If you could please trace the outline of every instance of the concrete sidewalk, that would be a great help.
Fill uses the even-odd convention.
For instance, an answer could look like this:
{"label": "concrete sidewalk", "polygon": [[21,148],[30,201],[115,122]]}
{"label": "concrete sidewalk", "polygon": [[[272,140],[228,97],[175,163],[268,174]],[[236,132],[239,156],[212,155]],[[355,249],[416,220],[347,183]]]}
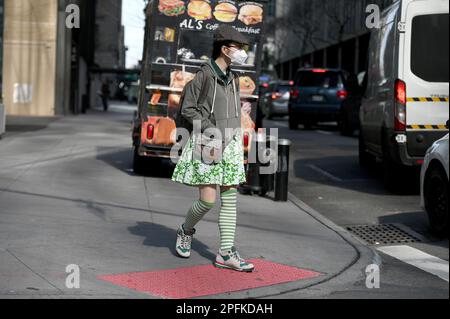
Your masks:
{"label": "concrete sidewalk", "polygon": [[[193,256],[188,260],[177,258],[174,250],[176,231],[197,194],[197,189],[171,182],[169,174],[152,177],[135,176],[131,171],[132,157],[130,125],[132,117],[130,112],[104,113],[92,111],[87,115],[59,119],[38,132],[26,132],[0,140],[0,298],[153,298],[157,297],[112,285],[96,278],[103,275],[170,269],[212,264],[219,245],[218,216],[219,205],[198,225],[196,238],[193,244]],[[308,287],[314,296],[313,285],[326,286],[329,279],[344,278],[342,284],[351,284],[364,281],[364,268],[372,262],[374,255],[369,249],[344,234],[329,223],[308,213],[293,202],[276,203],[266,198],[239,196],[237,246],[244,258],[257,258],[322,273],[323,275],[313,279],[221,295],[207,296],[211,298],[247,298],[274,296]],[[81,289],[67,289],[66,284],[66,267],[71,264],[77,264],[81,270]],[[167,163],[163,163],[156,170],[164,173]]]}

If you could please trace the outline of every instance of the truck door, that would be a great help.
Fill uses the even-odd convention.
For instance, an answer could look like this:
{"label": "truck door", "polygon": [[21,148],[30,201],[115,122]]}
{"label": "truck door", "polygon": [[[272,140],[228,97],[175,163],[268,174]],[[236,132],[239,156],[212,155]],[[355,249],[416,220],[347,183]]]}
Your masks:
{"label": "truck door", "polygon": [[448,132],[445,125],[449,117],[449,106],[448,102],[449,94],[449,2],[444,0],[436,1],[413,1],[406,7],[405,21],[405,38],[403,66],[403,80],[406,85],[407,103],[406,107],[408,147],[409,156],[422,157],[433,142]]}

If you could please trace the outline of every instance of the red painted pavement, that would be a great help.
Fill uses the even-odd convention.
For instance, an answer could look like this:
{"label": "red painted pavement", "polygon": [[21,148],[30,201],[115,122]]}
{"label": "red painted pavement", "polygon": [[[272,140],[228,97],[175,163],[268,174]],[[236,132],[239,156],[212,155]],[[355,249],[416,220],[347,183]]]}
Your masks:
{"label": "red painted pavement", "polygon": [[242,273],[230,270],[217,269],[212,265],[204,265],[177,269],[146,272],[99,276],[99,279],[113,283],[113,284],[156,296],[169,299],[186,299],[220,294],[264,287],[285,283],[314,278],[323,275],[319,273],[290,266],[283,265],[260,259],[250,260],[255,266],[255,271],[252,273]]}

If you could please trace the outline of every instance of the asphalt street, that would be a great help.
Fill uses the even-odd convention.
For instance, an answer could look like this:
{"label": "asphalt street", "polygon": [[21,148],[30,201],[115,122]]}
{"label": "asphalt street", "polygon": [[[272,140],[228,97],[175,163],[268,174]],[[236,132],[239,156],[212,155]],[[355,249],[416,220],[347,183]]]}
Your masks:
{"label": "asphalt street", "polygon": [[[394,224],[420,240],[407,245],[447,262],[446,267],[448,272],[449,249],[448,240],[437,238],[430,232],[427,217],[420,205],[420,195],[419,182],[401,195],[390,193],[384,188],[379,166],[369,171],[360,167],[358,159],[358,142],[357,131],[353,137],[342,137],[338,131],[335,123],[323,123],[308,132],[300,125],[298,130],[289,130],[287,118],[276,118],[272,121],[265,121],[264,127],[278,127],[280,137],[291,139],[292,143],[289,191],[315,210],[343,228],[366,225]],[[353,298],[364,297],[394,298],[448,297],[448,282],[378,251],[382,259],[381,278],[381,288],[372,290],[352,290],[332,293],[333,297]],[[371,245],[376,249],[382,246]]]}

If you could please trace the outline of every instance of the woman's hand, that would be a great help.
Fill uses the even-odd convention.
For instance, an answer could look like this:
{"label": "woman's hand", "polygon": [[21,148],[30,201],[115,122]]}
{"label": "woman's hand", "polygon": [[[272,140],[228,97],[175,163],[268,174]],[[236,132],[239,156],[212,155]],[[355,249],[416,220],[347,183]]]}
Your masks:
{"label": "woman's hand", "polygon": [[195,138],[195,157],[200,160],[204,163],[210,165],[217,164],[222,160],[223,142],[222,140],[209,138],[202,135],[200,135]]}
{"label": "woman's hand", "polygon": [[209,162],[216,163],[220,162],[221,158],[221,150],[222,149],[209,146],[205,146],[204,153],[207,157],[206,160]]}

